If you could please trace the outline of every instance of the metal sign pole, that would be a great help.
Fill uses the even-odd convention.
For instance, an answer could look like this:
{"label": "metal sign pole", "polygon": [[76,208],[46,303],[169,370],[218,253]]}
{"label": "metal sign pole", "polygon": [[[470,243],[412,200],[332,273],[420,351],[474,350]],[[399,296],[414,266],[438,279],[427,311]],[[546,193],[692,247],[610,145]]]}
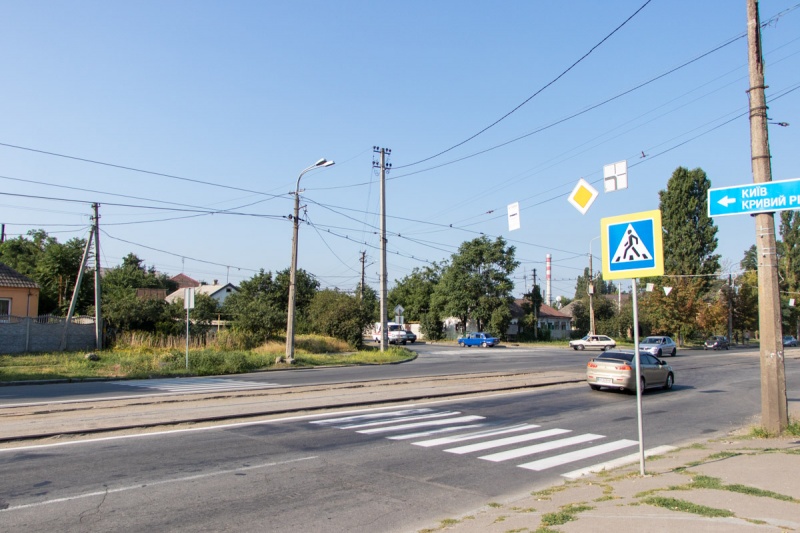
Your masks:
{"label": "metal sign pole", "polygon": [[637,288],[636,278],[632,278],[632,297],[633,317],[634,339],[634,360],[635,364],[634,368],[637,376],[636,388],[637,404],[637,416],[638,428],[640,475],[645,476],[645,463],[643,433],[642,398],[641,377],[641,360],[639,350],[638,315]]}

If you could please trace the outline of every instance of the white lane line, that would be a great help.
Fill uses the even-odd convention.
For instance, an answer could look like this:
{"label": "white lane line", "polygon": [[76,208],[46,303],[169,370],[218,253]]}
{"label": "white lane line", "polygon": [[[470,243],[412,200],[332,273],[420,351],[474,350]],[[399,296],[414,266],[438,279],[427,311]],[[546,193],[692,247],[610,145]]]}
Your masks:
{"label": "white lane line", "polygon": [[424,437],[444,433],[474,428],[485,427],[487,424],[472,424],[470,425],[456,426],[436,429],[432,430],[415,433],[386,437],[391,440],[405,440]]}
{"label": "white lane line", "polygon": [[[576,479],[583,476],[624,466],[638,462],[640,458],[639,453],[635,453],[610,461],[594,465],[562,474],[562,476],[571,479]],[[667,445],[645,450],[645,457],[664,454],[677,449],[677,447]]]}
{"label": "white lane line", "polygon": [[446,452],[458,454],[463,454],[495,448],[535,440],[541,439],[557,435],[572,432],[569,430],[556,428],[527,434],[510,437],[458,447],[445,450]]}
{"label": "white lane line", "polygon": [[449,444],[504,434],[532,429],[541,427],[533,424],[520,424],[520,425],[466,434],[429,440],[411,443],[414,445],[425,447],[429,447]]}
{"label": "white lane line", "polygon": [[421,409],[407,409],[403,410],[361,415],[325,419],[323,420],[311,421],[310,424],[329,425],[334,425],[338,423],[346,423],[364,420],[370,420],[390,416],[404,416],[424,413],[433,412],[433,409],[427,408]]}
{"label": "white lane line", "polygon": [[432,413],[412,416],[391,418],[361,423],[338,426],[337,427],[341,429],[356,429],[366,427],[390,424],[394,423],[445,417],[458,415],[462,414],[458,411],[446,411],[442,412]]}
{"label": "white lane line", "polygon": [[421,427],[426,427],[458,423],[469,422],[478,420],[482,420],[486,417],[474,415],[438,420],[411,423],[394,426],[375,428],[357,431],[357,433],[366,434],[372,434],[410,429]]}
{"label": "white lane line", "polygon": [[638,441],[626,440],[624,439],[563,454],[519,465],[518,467],[536,471],[540,471],[587,458],[608,453],[633,446],[638,444]]}
{"label": "white lane line", "polygon": [[496,462],[512,459],[569,446],[603,438],[603,435],[589,434],[585,434],[543,443],[531,446],[524,447],[480,457],[480,459]]}
{"label": "white lane line", "polygon": [[117,493],[146,488],[173,483],[178,483],[198,480],[216,476],[258,469],[284,465],[309,460],[317,459],[319,456],[310,456],[301,458],[278,462],[273,462],[226,470],[212,472],[179,478],[141,483],[132,486],[128,486],[81,494],[73,496],[48,500],[40,502],[15,506],[10,506],[4,509],[0,509],[0,513],[39,507],[41,506],[66,502],[92,497],[102,497],[109,494]]}

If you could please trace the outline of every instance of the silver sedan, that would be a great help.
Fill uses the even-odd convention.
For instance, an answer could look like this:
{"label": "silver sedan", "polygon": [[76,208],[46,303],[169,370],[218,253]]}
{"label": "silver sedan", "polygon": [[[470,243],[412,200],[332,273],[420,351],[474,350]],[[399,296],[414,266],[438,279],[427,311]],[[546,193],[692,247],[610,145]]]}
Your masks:
{"label": "silver sedan", "polygon": [[[587,381],[592,390],[599,390],[603,387],[632,392],[636,392],[636,379],[634,369],[634,352],[609,351],[589,361],[587,365]],[[642,390],[652,387],[658,387],[668,390],[672,388],[674,383],[674,371],[666,362],[648,354],[640,352],[641,371],[639,376]]]}
{"label": "silver sedan", "polygon": [[641,353],[643,351],[657,357],[667,356],[667,355],[675,357],[677,348],[675,342],[670,337],[664,336],[649,336],[639,343],[639,349]]}

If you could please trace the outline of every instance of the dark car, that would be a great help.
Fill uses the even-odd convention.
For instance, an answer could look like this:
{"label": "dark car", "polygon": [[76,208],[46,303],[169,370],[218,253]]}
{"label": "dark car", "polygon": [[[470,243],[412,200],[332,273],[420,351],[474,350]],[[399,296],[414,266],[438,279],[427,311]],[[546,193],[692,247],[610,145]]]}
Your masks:
{"label": "dark car", "polygon": [[729,344],[727,338],[724,336],[713,336],[705,341],[704,346],[704,350],[719,350],[723,349],[728,350],[729,348]]}
{"label": "dark car", "polygon": [[406,330],[406,335],[408,344],[409,343],[415,343],[417,339],[417,336],[412,331],[408,330]]}

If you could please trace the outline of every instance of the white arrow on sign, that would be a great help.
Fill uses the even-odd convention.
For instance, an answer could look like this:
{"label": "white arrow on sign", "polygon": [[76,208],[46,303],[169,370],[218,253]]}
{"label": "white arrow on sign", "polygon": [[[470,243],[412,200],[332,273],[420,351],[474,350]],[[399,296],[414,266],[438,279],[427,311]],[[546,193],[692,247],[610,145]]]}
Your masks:
{"label": "white arrow on sign", "polygon": [[727,208],[729,205],[736,202],[736,199],[732,198],[730,198],[726,195],[721,199],[717,202],[721,205],[722,205]]}

